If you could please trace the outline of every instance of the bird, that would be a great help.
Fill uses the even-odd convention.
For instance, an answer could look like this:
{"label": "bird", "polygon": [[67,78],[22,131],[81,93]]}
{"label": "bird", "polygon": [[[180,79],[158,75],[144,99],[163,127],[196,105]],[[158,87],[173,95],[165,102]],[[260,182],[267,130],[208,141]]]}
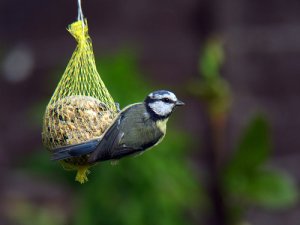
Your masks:
{"label": "bird", "polygon": [[139,154],[152,147],[160,143],[166,134],[166,128],[167,122],[176,107],[184,105],[184,102],[180,101],[173,92],[165,90],[158,90],[150,93],[143,102],[131,104],[120,111],[112,123],[100,137],[89,141],[73,145],[58,148],[53,151],[52,160],[57,161],[64,160],[85,155],[88,157],[88,163],[93,164],[97,162],[109,160],[116,161],[126,156]]}

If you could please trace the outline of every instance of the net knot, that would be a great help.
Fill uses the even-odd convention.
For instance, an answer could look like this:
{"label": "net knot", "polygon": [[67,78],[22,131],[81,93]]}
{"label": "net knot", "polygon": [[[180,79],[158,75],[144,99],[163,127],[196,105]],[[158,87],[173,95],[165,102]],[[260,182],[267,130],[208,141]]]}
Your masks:
{"label": "net knot", "polygon": [[87,20],[84,20],[84,22],[80,20],[77,21],[69,25],[68,29],[67,29],[72,35],[76,40],[79,43],[84,41],[89,38],[88,31]]}

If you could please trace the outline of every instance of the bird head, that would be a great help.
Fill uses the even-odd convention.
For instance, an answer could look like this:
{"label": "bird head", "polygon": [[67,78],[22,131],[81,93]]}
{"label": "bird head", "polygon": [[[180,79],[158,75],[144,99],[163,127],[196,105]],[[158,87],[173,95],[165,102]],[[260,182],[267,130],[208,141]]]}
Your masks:
{"label": "bird head", "polygon": [[160,91],[155,91],[149,94],[144,101],[146,106],[147,110],[153,118],[158,119],[163,119],[168,118],[177,106],[181,106],[185,104],[182,101],[178,100],[175,94],[169,91],[163,90],[158,90]]}

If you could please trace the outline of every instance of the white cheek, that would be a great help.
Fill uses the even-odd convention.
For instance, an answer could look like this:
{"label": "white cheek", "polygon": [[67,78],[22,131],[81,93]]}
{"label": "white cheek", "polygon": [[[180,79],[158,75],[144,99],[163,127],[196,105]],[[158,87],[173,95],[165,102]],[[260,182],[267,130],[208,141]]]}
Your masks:
{"label": "white cheek", "polygon": [[172,112],[173,106],[172,104],[167,104],[161,101],[157,101],[157,102],[150,103],[149,105],[154,112],[158,115],[163,116],[167,115]]}

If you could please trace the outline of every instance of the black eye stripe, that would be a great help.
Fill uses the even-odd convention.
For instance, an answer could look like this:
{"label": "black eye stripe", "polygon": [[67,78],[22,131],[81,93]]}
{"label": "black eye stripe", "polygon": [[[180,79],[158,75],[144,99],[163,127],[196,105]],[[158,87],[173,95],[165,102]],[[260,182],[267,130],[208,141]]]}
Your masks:
{"label": "black eye stripe", "polygon": [[167,98],[162,98],[161,100],[164,102],[169,103],[173,103],[173,101],[171,99]]}
{"label": "black eye stripe", "polygon": [[174,103],[177,102],[172,99],[167,97],[163,97],[157,98],[159,97],[155,98],[150,98],[152,97],[148,96],[145,101],[145,102],[149,104],[149,103],[153,103],[159,101],[161,101],[167,103]]}

